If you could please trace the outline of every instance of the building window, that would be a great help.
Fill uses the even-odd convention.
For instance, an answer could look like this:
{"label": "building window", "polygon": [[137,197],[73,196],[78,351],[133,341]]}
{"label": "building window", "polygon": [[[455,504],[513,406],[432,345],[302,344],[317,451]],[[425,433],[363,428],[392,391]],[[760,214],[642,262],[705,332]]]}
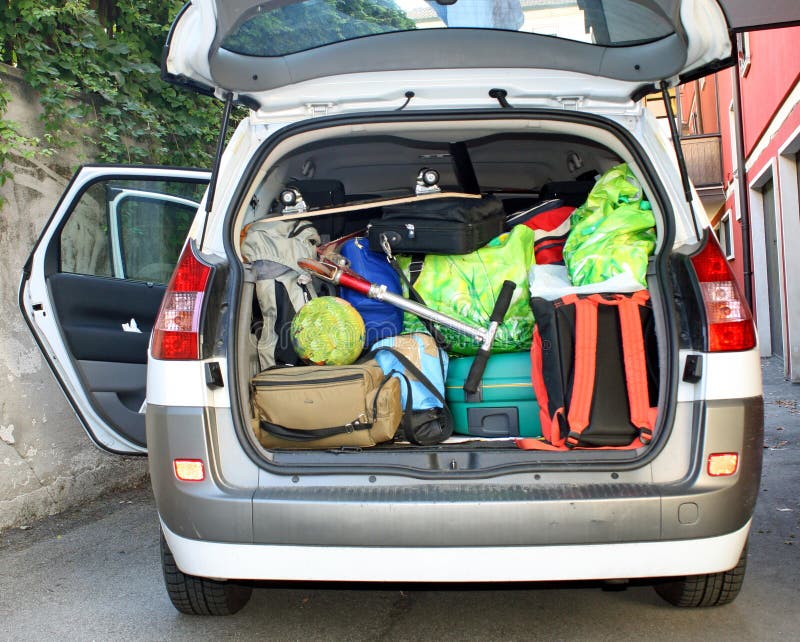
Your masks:
{"label": "building window", "polygon": [[720,246],[727,259],[730,260],[734,258],[734,250],[730,212],[729,209],[721,218],[716,230]]}
{"label": "building window", "polygon": [[738,34],[737,38],[738,48],[738,57],[739,71],[741,76],[744,77],[748,74],[751,62],[749,35],[749,33],[744,33]]}
{"label": "building window", "polygon": [[699,134],[698,118],[698,114],[696,112],[692,111],[689,118],[689,129],[691,135],[695,135]]}

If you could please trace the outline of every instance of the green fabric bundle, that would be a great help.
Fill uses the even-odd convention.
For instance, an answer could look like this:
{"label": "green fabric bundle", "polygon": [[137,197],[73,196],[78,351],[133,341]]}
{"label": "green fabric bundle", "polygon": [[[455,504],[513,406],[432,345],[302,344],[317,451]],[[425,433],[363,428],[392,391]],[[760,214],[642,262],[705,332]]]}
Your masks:
{"label": "green fabric bundle", "polygon": [[602,282],[620,274],[627,272],[646,288],[645,280],[648,258],[654,251],[656,238],[655,231],[655,221],[649,202],[643,199],[641,186],[627,165],[623,163],[607,171],[598,181],[588,196],[587,201],[572,214],[570,233],[565,244],[563,255],[572,284],[578,286]]}
{"label": "green fabric bundle", "polygon": [[[534,318],[529,305],[528,271],[534,262],[533,246],[535,233],[524,225],[517,225],[510,232],[500,235],[478,250],[465,255],[426,255],[423,267],[414,287],[429,307],[477,327],[487,327],[495,301],[505,280],[513,281],[517,286],[503,324],[498,328],[492,352],[508,352],[528,350],[531,344]],[[461,355],[475,355],[480,345],[469,337],[440,326],[440,330],[450,346],[450,352]],[[406,313],[404,319],[404,332],[425,331],[423,324],[416,316]],[[408,277],[411,257],[400,257],[399,262]]]}

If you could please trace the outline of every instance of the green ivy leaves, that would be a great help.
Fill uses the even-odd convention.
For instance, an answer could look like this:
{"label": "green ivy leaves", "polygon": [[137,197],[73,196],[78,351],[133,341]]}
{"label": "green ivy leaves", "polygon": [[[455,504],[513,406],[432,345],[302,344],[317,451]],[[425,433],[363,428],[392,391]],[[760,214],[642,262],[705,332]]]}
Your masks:
{"label": "green ivy leaves", "polygon": [[[0,5],[0,60],[21,70],[26,81],[39,92],[45,133],[45,141],[23,138],[13,123],[0,118],[0,184],[10,176],[3,168],[8,150],[32,152],[43,142],[48,148],[66,148],[80,141],[89,142],[97,151],[95,161],[115,163],[141,163],[209,167],[218,132],[221,106],[210,98],[176,90],[160,79],[160,55],[170,24],[185,0],[64,0],[55,4],[50,0],[10,0]],[[8,93],[0,95],[0,116],[5,115]]]}

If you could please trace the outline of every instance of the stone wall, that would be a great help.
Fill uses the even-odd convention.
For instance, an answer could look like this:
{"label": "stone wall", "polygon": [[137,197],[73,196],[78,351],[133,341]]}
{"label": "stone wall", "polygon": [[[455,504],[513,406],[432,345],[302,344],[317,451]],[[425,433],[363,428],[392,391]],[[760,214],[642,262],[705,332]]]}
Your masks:
{"label": "stone wall", "polygon": [[[22,266],[76,167],[92,159],[91,148],[76,148],[47,158],[37,157],[32,160],[14,156],[5,165],[14,175],[0,190],[6,202],[0,212],[0,384],[0,529],[23,525],[35,519],[58,512],[104,493],[141,483],[147,476],[146,458],[122,457],[105,453],[94,446],[77,420],[31,336],[18,308],[18,290]],[[41,111],[35,92],[22,81],[16,70],[0,65],[0,79],[13,96],[5,119],[17,122],[24,135],[41,137],[43,132],[37,117]]]}

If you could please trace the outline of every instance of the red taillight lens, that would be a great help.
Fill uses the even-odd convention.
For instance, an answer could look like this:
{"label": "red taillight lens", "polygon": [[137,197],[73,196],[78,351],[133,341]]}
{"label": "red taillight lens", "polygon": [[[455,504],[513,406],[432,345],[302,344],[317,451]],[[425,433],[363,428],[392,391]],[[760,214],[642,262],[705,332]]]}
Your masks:
{"label": "red taillight lens", "polygon": [[151,354],[153,358],[165,360],[191,360],[200,358],[200,319],[205,291],[212,271],[211,267],[199,261],[192,250],[191,245],[187,243],[168,286],[153,330]]}
{"label": "red taillight lens", "polygon": [[741,292],[731,269],[716,240],[710,235],[702,250],[690,259],[697,275],[707,318],[708,330],[708,351],[713,352],[752,350],[756,344],[755,330],[750,310]]}

